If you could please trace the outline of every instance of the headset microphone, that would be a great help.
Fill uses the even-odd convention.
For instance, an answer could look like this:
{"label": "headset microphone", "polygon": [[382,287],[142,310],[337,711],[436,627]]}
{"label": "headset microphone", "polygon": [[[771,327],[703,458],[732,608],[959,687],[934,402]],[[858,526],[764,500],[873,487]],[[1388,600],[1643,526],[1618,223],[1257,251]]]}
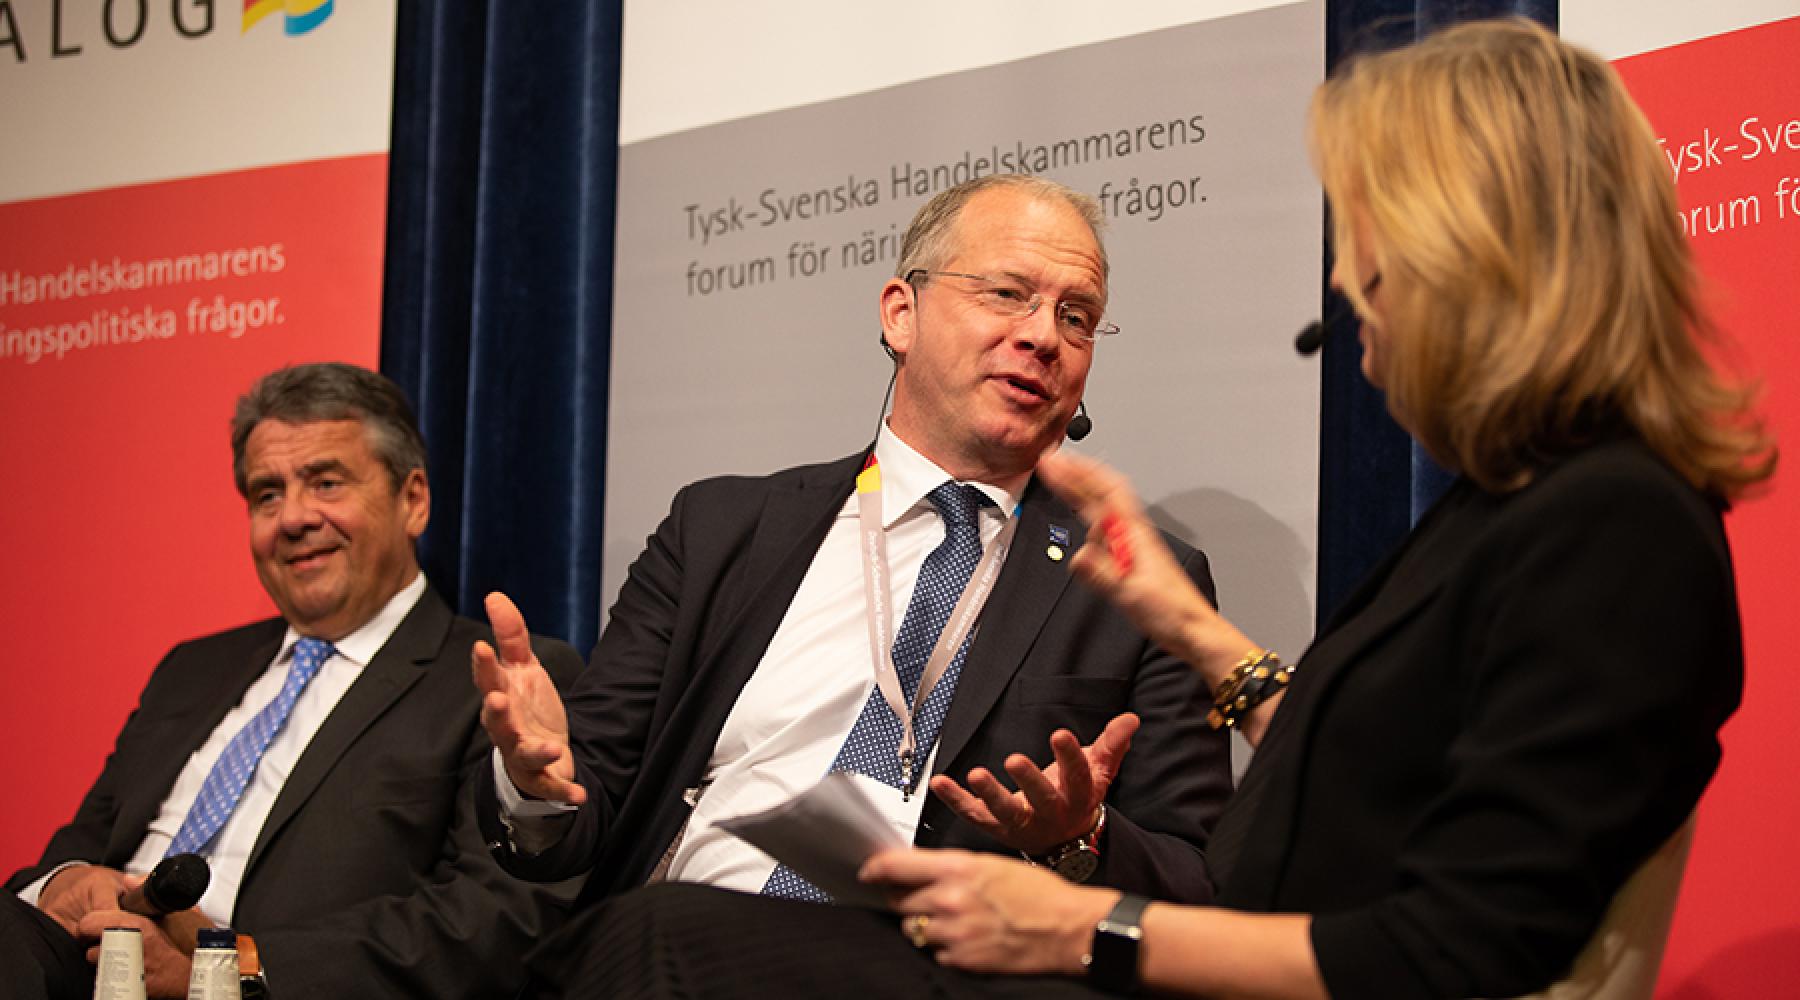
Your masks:
{"label": "headset microphone", "polygon": [[887,339],[884,331],[879,338],[880,347],[894,365],[893,370],[880,407],[875,435],[871,440],[878,439],[882,423],[885,419],[889,400],[892,395],[897,379],[899,364],[899,358]]}
{"label": "headset microphone", "polygon": [[[1295,338],[1295,348],[1298,354],[1304,357],[1317,353],[1321,349],[1326,338],[1339,325],[1346,311],[1348,300],[1341,295],[1334,295],[1332,306],[1323,321],[1316,320],[1308,324]],[[1364,298],[1371,296],[1381,283],[1381,274],[1377,271],[1362,288]]]}
{"label": "headset microphone", "polygon": [[[1070,421],[1066,429],[1066,436],[1073,441],[1081,441],[1092,432],[1093,422],[1086,412],[1084,399],[1078,405],[1077,413]],[[884,331],[879,337],[879,343],[883,351],[896,366],[886,390],[878,416],[877,435],[879,435],[880,420],[885,417],[888,401],[891,396],[897,376],[899,358],[887,339]]]}
{"label": "headset microphone", "polygon": [[1066,429],[1066,436],[1073,441],[1080,441],[1091,433],[1093,424],[1085,409],[1085,400],[1078,402],[1078,409],[1076,414],[1070,421]]}
{"label": "headset microphone", "polygon": [[1304,357],[1317,353],[1322,347],[1327,335],[1327,325],[1319,320],[1314,320],[1305,327],[1295,338],[1295,348],[1298,354]]}

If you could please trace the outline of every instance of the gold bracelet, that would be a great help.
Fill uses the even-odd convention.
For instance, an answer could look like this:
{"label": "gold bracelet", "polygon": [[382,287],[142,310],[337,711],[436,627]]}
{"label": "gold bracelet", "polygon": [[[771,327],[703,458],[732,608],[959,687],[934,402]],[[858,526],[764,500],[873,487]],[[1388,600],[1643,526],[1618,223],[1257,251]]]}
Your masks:
{"label": "gold bracelet", "polygon": [[1239,661],[1214,693],[1213,706],[1207,717],[1208,724],[1214,729],[1235,727],[1246,713],[1289,685],[1295,670],[1294,665],[1284,665],[1273,650],[1252,649]]}

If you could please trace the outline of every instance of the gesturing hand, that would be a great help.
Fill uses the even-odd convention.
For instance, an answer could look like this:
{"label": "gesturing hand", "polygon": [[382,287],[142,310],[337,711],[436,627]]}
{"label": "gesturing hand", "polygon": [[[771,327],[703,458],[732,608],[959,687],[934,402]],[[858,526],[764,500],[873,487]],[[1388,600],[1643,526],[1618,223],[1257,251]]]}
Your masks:
{"label": "gesturing hand", "polygon": [[1126,479],[1097,461],[1062,452],[1044,456],[1036,467],[1038,478],[1090,525],[1090,534],[1069,564],[1074,575],[1113,603],[1142,631],[1162,647],[1202,671],[1210,685],[1216,685],[1239,657],[1255,645],[1211,606],[1170,552]]}
{"label": "gesturing hand", "polygon": [[1089,834],[1098,823],[1100,807],[1139,726],[1139,719],[1129,712],[1114,718],[1090,746],[1083,747],[1075,735],[1066,729],[1053,733],[1050,742],[1055,762],[1040,770],[1025,754],[1011,754],[1003,765],[1020,790],[1009,793],[985,767],[969,771],[966,790],[947,774],[932,778],[931,789],[958,815],[1006,845],[1029,854],[1039,854]]}
{"label": "gesturing hand", "polygon": [[502,758],[509,776],[520,791],[539,798],[578,804],[586,800],[586,790],[576,782],[565,709],[555,686],[531,649],[528,632],[520,612],[506,595],[496,592],[487,596],[485,605],[499,652],[485,642],[475,642],[472,653],[473,680],[483,695],[481,721]]}

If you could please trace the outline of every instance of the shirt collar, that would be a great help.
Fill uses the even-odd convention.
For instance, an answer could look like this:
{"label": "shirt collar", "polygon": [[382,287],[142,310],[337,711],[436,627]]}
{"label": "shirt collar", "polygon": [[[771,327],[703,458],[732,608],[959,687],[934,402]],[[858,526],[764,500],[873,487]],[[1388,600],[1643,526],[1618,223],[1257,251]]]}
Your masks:
{"label": "shirt collar", "polygon": [[[954,477],[899,438],[884,422],[877,439],[875,453],[881,467],[883,528],[889,528],[921,502],[932,489]],[[1031,477],[1030,471],[996,482],[966,481],[986,494],[994,503],[994,511],[1004,520],[1013,514]]]}
{"label": "shirt collar", "polygon": [[[365,667],[387,642],[401,622],[417,603],[426,589],[426,578],[419,571],[408,585],[402,588],[365,624],[333,643],[336,654],[350,661],[360,668]],[[289,625],[278,662],[290,658],[293,646],[302,635]]]}

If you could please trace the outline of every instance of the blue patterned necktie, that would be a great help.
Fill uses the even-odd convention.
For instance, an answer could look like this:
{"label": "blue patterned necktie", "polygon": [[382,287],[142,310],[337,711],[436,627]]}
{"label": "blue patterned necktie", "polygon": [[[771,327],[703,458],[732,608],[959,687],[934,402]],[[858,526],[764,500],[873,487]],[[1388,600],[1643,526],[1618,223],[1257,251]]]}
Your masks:
{"label": "blue patterned necktie", "polygon": [[[893,644],[893,656],[906,702],[911,704],[931,654],[982,555],[978,511],[993,502],[977,488],[946,481],[926,495],[945,522],[946,538],[923,560],[914,592]],[[897,754],[903,726],[877,688],[869,697],[829,770],[862,773],[899,790],[904,777]],[[971,636],[967,636],[915,718],[916,760],[922,764],[930,755],[952,698]],[[824,902],[831,898],[784,864],[778,864],[762,890],[765,895]]]}
{"label": "blue patterned necktie", "polygon": [[335,651],[331,643],[313,638],[302,638],[294,645],[288,674],[279,693],[234,736],[208,774],[194,802],[167,851],[165,856],[202,850],[208,847],[235,809],[250,778],[271,741],[281,731],[301,692]]}

